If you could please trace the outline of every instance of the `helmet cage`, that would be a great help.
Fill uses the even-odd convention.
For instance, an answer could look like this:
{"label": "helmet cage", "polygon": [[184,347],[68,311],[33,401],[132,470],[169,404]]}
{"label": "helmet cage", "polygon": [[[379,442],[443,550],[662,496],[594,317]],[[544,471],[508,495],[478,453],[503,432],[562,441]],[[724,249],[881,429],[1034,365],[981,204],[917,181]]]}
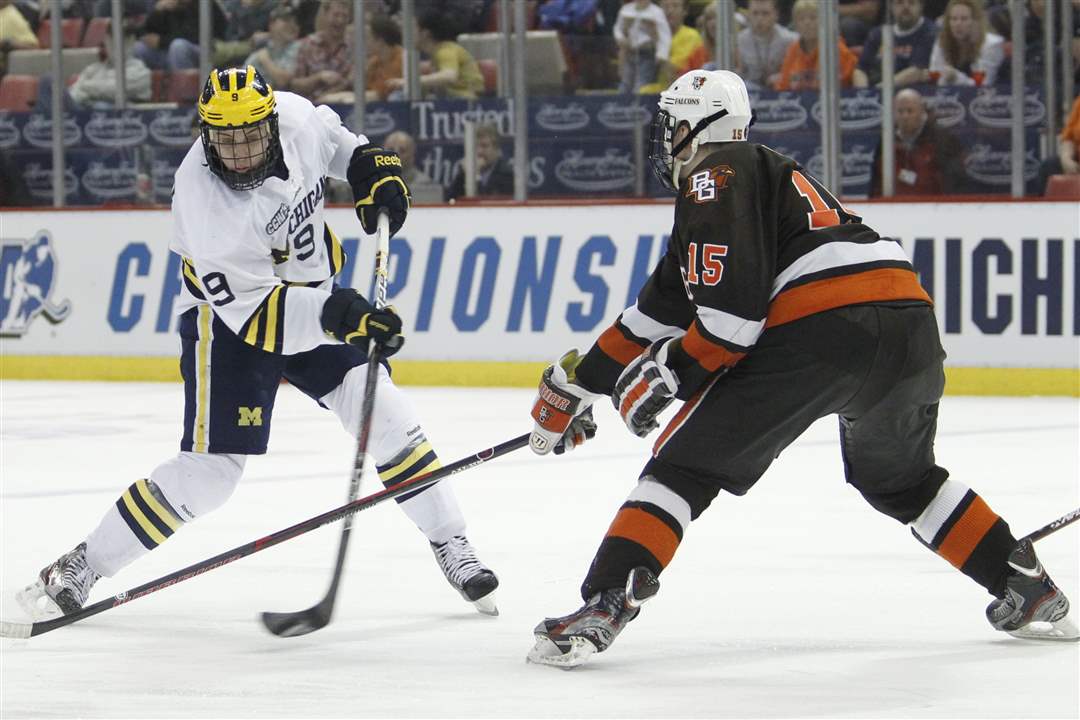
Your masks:
{"label": "helmet cage", "polygon": [[674,117],[664,109],[660,109],[655,115],[650,129],[649,152],[648,156],[654,173],[662,186],[669,190],[675,190],[672,179],[673,175],[673,160],[672,145],[676,124]]}
{"label": "helmet cage", "polygon": [[[281,148],[279,138],[278,117],[275,112],[258,121],[247,125],[223,127],[202,122],[200,127],[201,137],[208,168],[225,182],[228,187],[238,191],[255,189],[264,183],[281,156]],[[255,154],[228,153],[230,157],[247,165],[247,169],[243,171],[231,170],[221,158],[218,148],[230,145],[243,146],[249,149],[259,146],[257,141],[247,141],[223,140],[222,134],[235,138],[238,132],[246,136],[253,129],[266,127],[266,144],[265,149]],[[211,139],[211,132],[220,134],[216,139]]]}

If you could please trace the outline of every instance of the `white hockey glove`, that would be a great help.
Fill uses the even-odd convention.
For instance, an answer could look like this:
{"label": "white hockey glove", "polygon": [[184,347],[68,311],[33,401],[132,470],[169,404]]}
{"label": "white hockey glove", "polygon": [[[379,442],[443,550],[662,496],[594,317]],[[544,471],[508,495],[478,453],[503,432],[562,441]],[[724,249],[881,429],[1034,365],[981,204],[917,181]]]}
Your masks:
{"label": "white hockey glove", "polygon": [[570,450],[595,436],[596,426],[592,416],[592,403],[601,396],[587,390],[575,382],[575,371],[582,358],[576,349],[571,349],[560,358],[557,363],[548,367],[543,374],[531,414],[535,422],[530,438],[530,447],[536,454],[545,455],[552,451],[559,455]]}
{"label": "white hockey glove", "polygon": [[626,367],[615,384],[612,396],[613,404],[632,433],[643,438],[660,426],[655,418],[672,402],[679,388],[678,378],[666,364],[668,349],[673,339],[664,339],[653,343],[648,349]]}

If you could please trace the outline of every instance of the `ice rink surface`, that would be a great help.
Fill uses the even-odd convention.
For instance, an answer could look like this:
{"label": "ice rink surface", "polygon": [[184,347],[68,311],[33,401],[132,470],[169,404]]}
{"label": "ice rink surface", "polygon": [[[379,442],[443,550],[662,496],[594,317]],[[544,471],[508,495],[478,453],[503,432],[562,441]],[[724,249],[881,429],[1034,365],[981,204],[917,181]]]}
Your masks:
{"label": "ice rink surface", "polygon": [[[323,596],[341,526],[329,526],[77,624],[25,641],[0,642],[0,717],[20,717],[1071,717],[1079,716],[1080,645],[1022,642],[994,632],[982,616],[989,595],[916,542],[907,529],[871,510],[843,480],[834,417],[820,422],[782,455],[748,497],[721,496],[690,529],[656,597],[609,651],[572,673],[524,663],[537,620],[576,609],[580,579],[614,512],[633,485],[651,444],[630,436],[609,406],[602,408],[597,439],[566,457],[536,458],[526,449],[460,475],[453,482],[470,523],[470,538],[501,578],[498,619],[479,616],[445,583],[424,538],[391,503],[358,514],[342,593],[332,625],[309,636],[279,640],[255,621],[258,611],[306,608]],[[0,382],[0,492],[3,618],[22,619],[11,595],[46,564],[81,540],[126,487],[177,450],[183,396],[179,385]],[[252,459],[239,489],[228,505],[179,532],[168,544],[94,589],[93,602],[343,504],[352,457],[351,443],[334,417],[291,388],[283,386],[275,412],[270,454]],[[1080,406],[1075,399],[944,398],[937,444],[938,462],[982,494],[1020,536],[1075,508],[1080,500]],[[414,389],[410,392],[445,463],[528,431],[529,390]],[[1078,529],[1072,526],[1038,544],[1041,559],[1074,602],[1080,602]],[[363,495],[381,487],[368,477]]]}

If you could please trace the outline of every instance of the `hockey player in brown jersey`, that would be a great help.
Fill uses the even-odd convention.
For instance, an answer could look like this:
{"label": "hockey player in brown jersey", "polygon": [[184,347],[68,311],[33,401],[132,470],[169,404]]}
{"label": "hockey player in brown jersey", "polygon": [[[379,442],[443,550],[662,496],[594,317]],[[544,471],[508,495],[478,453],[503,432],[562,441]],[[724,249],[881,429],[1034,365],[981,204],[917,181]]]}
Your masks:
{"label": "hockey player in brown jersey", "polygon": [[641,438],[658,429],[657,415],[676,399],[684,404],[659,434],[636,486],[617,513],[599,547],[580,591],[586,604],[574,613],[540,622],[529,661],[572,668],[605,649],[659,587],[658,577],[671,560],[690,525],[722,490],[738,496],[747,493],[778,455],[820,417],[838,414],[846,478],[876,510],[910,526],[915,537],[995,596],[985,612],[994,628],[1030,638],[1077,639],[1067,600],[1042,568],[1029,542],[1020,543],[982,498],[935,463],[933,444],[938,404],[944,390],[943,352],[930,300],[898,242],[879,236],[792,159],[747,140],[752,116],[745,85],[734,72],[693,70],[679,78],[661,96],[649,155],[660,181],[678,193],[669,248],[636,299],[581,357],[574,349],[545,371],[533,412],[532,450],[540,454],[572,448],[595,433],[590,404],[609,395],[630,430]]}

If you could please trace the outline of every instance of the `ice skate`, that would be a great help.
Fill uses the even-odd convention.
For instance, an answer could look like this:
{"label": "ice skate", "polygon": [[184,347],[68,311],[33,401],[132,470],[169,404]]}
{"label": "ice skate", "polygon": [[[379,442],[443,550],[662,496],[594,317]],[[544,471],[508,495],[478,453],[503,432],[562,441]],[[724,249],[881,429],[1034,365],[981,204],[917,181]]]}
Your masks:
{"label": "ice skate", "polygon": [[1076,623],[1069,613],[1069,603],[1066,597],[1049,577],[1036,555],[1031,541],[1024,539],[1007,558],[1012,571],[1007,580],[1004,596],[990,603],[986,611],[987,618],[995,629],[1002,630],[1016,637],[1027,639],[1077,641],[1080,637]]}
{"label": "ice skate", "polygon": [[582,665],[594,654],[608,649],[623,628],[638,615],[641,605],[659,590],[659,581],[649,569],[639,566],[630,572],[625,586],[605,590],[592,596],[582,608],[575,612],[559,618],[548,618],[540,622],[534,631],[536,643],[527,656],[527,661],[569,669]]}
{"label": "ice skate", "polygon": [[86,543],[81,543],[68,553],[64,555],[41,571],[37,581],[17,593],[16,598],[21,607],[36,621],[53,618],[61,615],[76,612],[82,608],[94,584],[101,577],[88,566],[86,559]]}
{"label": "ice skate", "polygon": [[445,543],[430,543],[439,565],[448,581],[465,599],[473,604],[480,613],[491,616],[498,616],[494,593],[499,583],[497,576],[477,558],[474,548],[464,536],[453,536]]}

